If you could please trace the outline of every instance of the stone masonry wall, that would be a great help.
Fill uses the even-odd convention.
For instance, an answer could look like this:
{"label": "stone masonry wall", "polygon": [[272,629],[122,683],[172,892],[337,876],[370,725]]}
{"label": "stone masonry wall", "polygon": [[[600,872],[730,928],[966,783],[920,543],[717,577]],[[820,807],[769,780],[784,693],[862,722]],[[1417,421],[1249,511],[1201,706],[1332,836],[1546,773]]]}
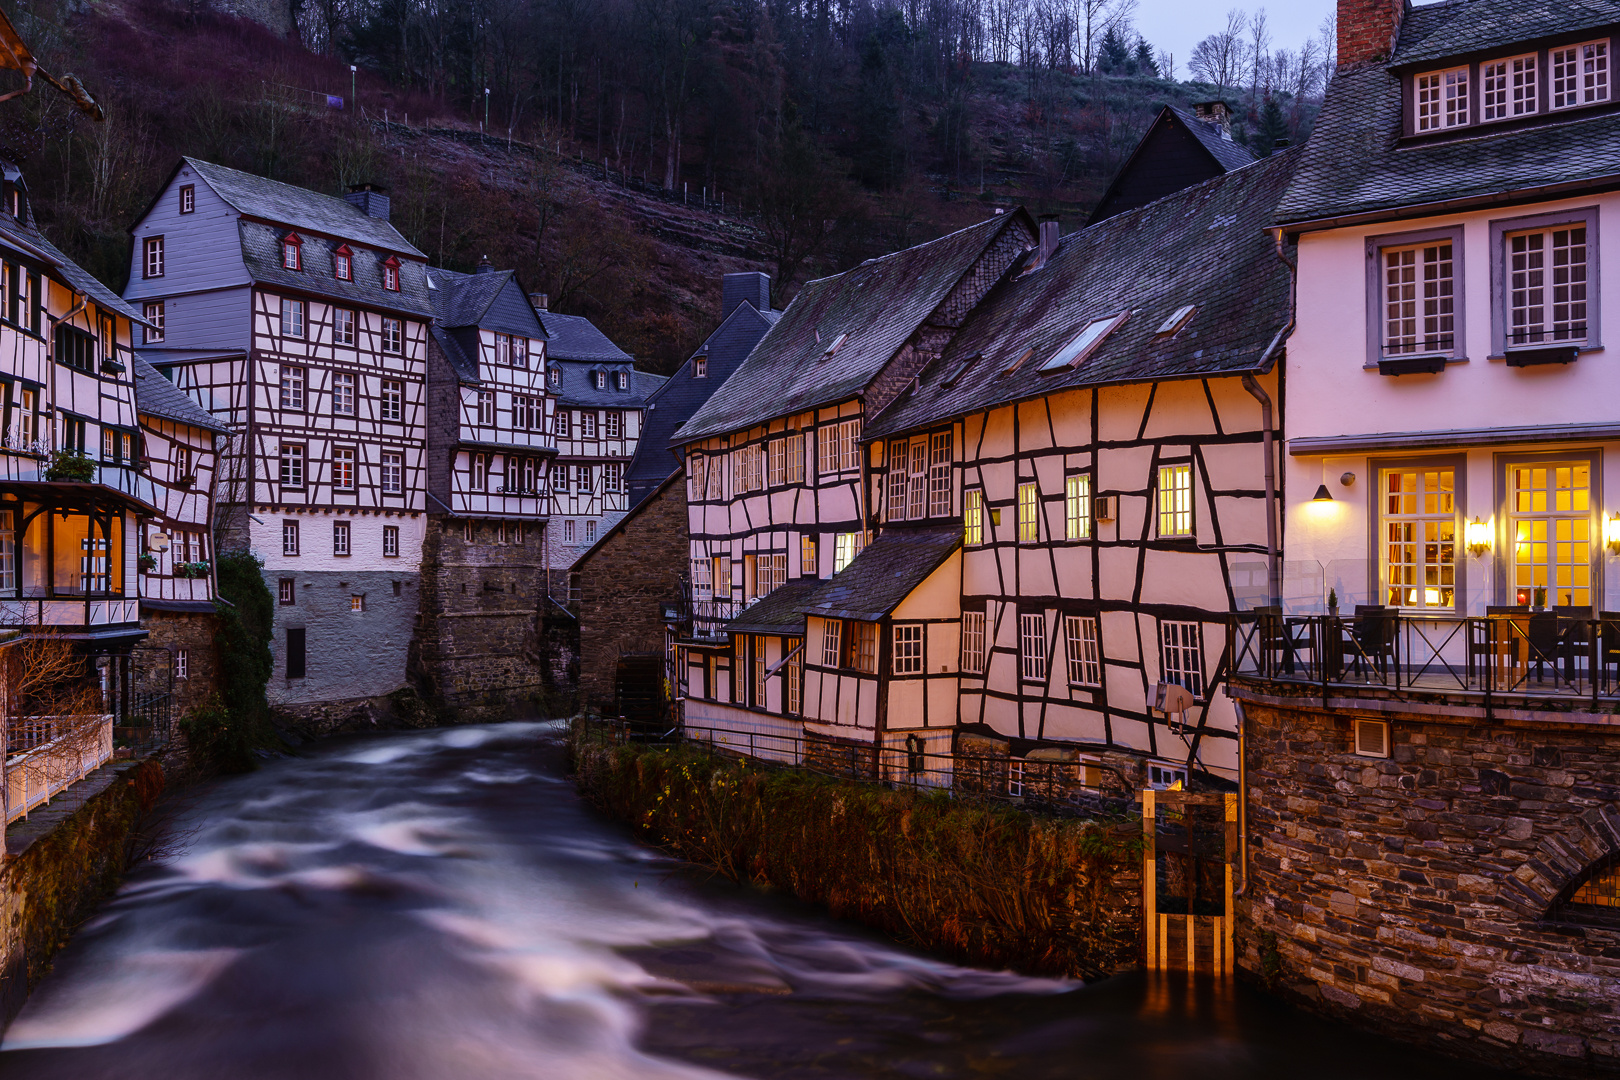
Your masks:
{"label": "stone masonry wall", "polygon": [[[173,718],[177,720],[193,709],[203,704],[218,690],[219,654],[215,637],[218,627],[216,616],[211,613],[188,613],[161,611],[150,611],[143,614],[142,623],[149,636],[142,644],[142,655],[149,649],[155,663],[159,657],[159,651],[167,657],[166,663],[175,675],[172,682],[173,702]],[[186,653],[186,677],[179,678],[173,659],[181,649]]]}
{"label": "stone masonry wall", "polygon": [[421,611],[409,661],[412,679],[428,702],[463,723],[499,720],[533,713],[541,693],[539,657],[539,609],[544,600],[543,529],[528,524],[519,543],[510,532],[500,541],[496,522],[473,521],[471,542],[466,541],[461,519],[434,518],[424,540],[421,577]]}
{"label": "stone masonry wall", "polygon": [[1558,905],[1591,871],[1620,852],[1619,731],[1570,725],[1450,722],[1439,716],[1392,722],[1389,759],[1356,756],[1352,751],[1352,715],[1270,701],[1245,703],[1249,883],[1239,911],[1246,921],[1239,967],[1299,1001],[1367,1027],[1506,1066],[1562,1075],[1620,1072],[1620,922],[1559,912]]}
{"label": "stone masonry wall", "polygon": [[654,493],[622,526],[576,567],[579,583],[579,691],[585,705],[608,709],[614,701],[617,660],[622,653],[661,653],[665,647],[665,627],[660,606],[679,599],[688,553],[686,484],[679,479]]}

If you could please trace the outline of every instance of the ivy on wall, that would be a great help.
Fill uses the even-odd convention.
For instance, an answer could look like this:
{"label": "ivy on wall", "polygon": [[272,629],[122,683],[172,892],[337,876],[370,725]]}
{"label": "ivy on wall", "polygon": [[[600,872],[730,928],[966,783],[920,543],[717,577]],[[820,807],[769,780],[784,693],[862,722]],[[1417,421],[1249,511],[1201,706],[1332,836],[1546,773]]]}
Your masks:
{"label": "ivy on wall", "polygon": [[273,601],[262,574],[262,560],[246,551],[221,555],[218,560],[217,577],[219,598],[216,640],[220,656],[219,693],[202,706],[190,711],[180,722],[197,765],[216,772],[247,772],[256,766],[254,750],[277,742],[271,723],[265,690],[274,667],[270,645],[273,631]]}

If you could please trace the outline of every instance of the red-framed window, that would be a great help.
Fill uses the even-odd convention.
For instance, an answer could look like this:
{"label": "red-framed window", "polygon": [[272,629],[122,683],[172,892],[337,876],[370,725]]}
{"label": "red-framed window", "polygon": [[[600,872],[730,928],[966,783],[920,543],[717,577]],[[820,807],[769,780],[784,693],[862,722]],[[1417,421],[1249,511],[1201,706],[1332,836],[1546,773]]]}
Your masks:
{"label": "red-framed window", "polygon": [[338,247],[334,253],[334,275],[337,280],[353,281],[352,250],[345,244]]}
{"label": "red-framed window", "polygon": [[384,288],[390,291],[400,291],[400,263],[396,257],[390,256],[383,264],[383,282]]}
{"label": "red-framed window", "polygon": [[290,233],[282,239],[282,256],[284,268],[296,271],[301,270],[301,250],[302,240],[295,233]]}

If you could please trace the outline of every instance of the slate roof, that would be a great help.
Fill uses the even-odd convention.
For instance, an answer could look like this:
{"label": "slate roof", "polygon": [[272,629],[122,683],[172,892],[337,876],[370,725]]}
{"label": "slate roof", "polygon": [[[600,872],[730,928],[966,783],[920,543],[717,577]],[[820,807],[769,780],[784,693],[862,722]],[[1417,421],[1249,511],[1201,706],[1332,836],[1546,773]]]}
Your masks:
{"label": "slate roof", "polygon": [[135,400],[138,413],[172,421],[219,433],[227,433],[230,429],[197,403],[154,368],[138,351],[134,357],[132,374],[134,379]]}
{"label": "slate roof", "polygon": [[[1016,266],[981,302],[938,360],[922,373],[914,387],[865,424],[866,438],[881,438],[1001,404],[1080,387],[1249,372],[1262,368],[1265,352],[1290,317],[1290,275],[1265,228],[1297,162],[1299,149],[1281,153],[1065,236],[1044,267],[1021,276]],[[1080,365],[1045,374],[1037,369],[1090,323],[1128,310],[1130,314]],[[1198,307],[1179,332],[1160,337],[1158,327],[1185,304]],[[1031,355],[1010,375],[1006,370],[1028,351]]]}
{"label": "slate roof", "polygon": [[64,281],[105,309],[117,312],[143,325],[148,325],[141,313],[68,257],[43,236],[33,219],[31,204],[25,222],[16,219],[7,214],[0,214],[0,239],[53,268]]}
{"label": "slate roof", "polygon": [[885,617],[946,560],[962,541],[961,523],[953,521],[947,524],[912,527],[889,526],[842,571],[826,581],[799,607],[805,614],[872,621]]}
{"label": "slate roof", "polygon": [[348,201],[186,156],[184,160],[213,191],[240,213],[293,227],[332,235],[391,252],[407,254],[426,259],[424,255],[407,241],[392,224],[383,219],[369,216]]}
{"label": "slate roof", "polygon": [[596,362],[630,362],[633,358],[617,346],[586,318],[544,311],[536,313],[548,339],[547,352],[550,359]]}
{"label": "slate roof", "polygon": [[1620,0],[1453,0],[1449,3],[1431,4],[1408,9],[1391,63],[1396,66],[1462,56],[1474,52],[1503,49],[1544,37],[1620,23]]}
{"label": "slate roof", "polygon": [[807,601],[828,582],[814,577],[802,577],[790,580],[745,610],[722,628],[726,633],[749,633],[783,635],[803,634],[805,619],[802,609]]}
{"label": "slate roof", "polygon": [[239,218],[238,223],[244,264],[254,282],[297,291],[313,293],[344,303],[427,318],[433,316],[433,305],[426,282],[427,267],[413,260],[399,260],[400,289],[395,291],[382,288],[383,261],[393,252],[366,248],[351,240],[348,244],[352,253],[352,281],[337,280],[333,272],[333,254],[340,243],[326,238],[300,235],[302,241],[301,270],[287,270],[282,261],[282,241],[286,234],[285,228]]}
{"label": "slate roof", "polygon": [[1198,119],[1195,115],[1167,105],[1166,110],[1180,120],[1203,146],[1225,170],[1231,171],[1253,163],[1256,159],[1248,148],[1224,136],[1215,125]]}
{"label": "slate roof", "polygon": [[780,311],[761,312],[745,301],[732,310],[694,354],[707,359],[707,376],[694,379],[690,360],[651,396],[643,419],[642,434],[625,480],[632,498],[682,467],[682,459],[669,449],[676,432],[721,387],[780,316]]}
{"label": "slate roof", "polygon": [[1364,215],[1375,217],[1402,208],[1488,197],[1499,193],[1556,186],[1571,188],[1620,176],[1620,113],[1575,113],[1497,132],[1487,125],[1462,130],[1453,138],[1399,145],[1402,129],[1402,85],[1395,67],[1477,49],[1514,47],[1551,34],[1620,20],[1620,0],[1576,0],[1556,5],[1547,0],[1453,0],[1449,3],[1410,8],[1402,26],[1392,67],[1368,64],[1346,68],[1333,76],[1292,185],[1276,211],[1281,224]]}
{"label": "slate roof", "polygon": [[[437,319],[447,327],[481,327],[485,329],[543,340],[546,335],[514,271],[494,271],[470,274],[433,268],[427,272],[433,288],[429,290]],[[522,294],[522,307],[504,311],[494,303],[508,286]]]}
{"label": "slate roof", "polygon": [[430,323],[429,331],[432,338],[441,350],[461,381],[471,385],[481,385],[482,381],[477,362],[467,354],[454,334],[438,322]]}
{"label": "slate roof", "polygon": [[[547,381],[548,390],[556,396],[560,405],[578,407],[626,408],[642,408],[653,394],[667,381],[666,377],[634,369],[627,358],[619,363],[554,362],[548,357],[548,366],[560,369],[561,387]],[[610,375],[605,389],[597,389],[591,374],[598,370],[606,370]],[[620,370],[630,372],[629,390],[617,390],[617,374]]]}
{"label": "slate roof", "polygon": [[[850,399],[860,394],[1007,228],[1021,227],[1035,234],[1027,214],[1019,211],[989,219],[936,240],[863,263],[845,273],[808,282],[741,366],[675,436],[682,443],[753,426],[767,420]],[[834,356],[823,354],[842,335],[848,335]]]}

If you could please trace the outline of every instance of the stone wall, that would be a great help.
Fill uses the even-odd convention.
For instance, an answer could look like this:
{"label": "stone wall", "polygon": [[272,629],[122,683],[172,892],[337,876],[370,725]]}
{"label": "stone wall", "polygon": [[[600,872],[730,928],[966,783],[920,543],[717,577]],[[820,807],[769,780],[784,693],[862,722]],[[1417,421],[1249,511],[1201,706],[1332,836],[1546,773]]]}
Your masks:
{"label": "stone wall", "polygon": [[618,658],[622,653],[662,653],[666,647],[662,605],[679,600],[688,558],[686,485],[678,478],[661,487],[575,568],[579,586],[579,692],[586,706],[608,710],[615,700],[615,674]]}
{"label": "stone wall", "polygon": [[465,538],[462,519],[434,518],[427,529],[422,556],[420,617],[410,657],[411,678],[424,697],[448,718],[468,723],[501,720],[536,712],[542,692],[538,614],[545,598],[544,537],[542,527],[526,526],[520,542],[509,531],[501,541],[495,522],[473,521],[471,542]]}
{"label": "stone wall", "polygon": [[[140,658],[151,657],[149,663],[166,662],[172,672],[173,718],[177,720],[191,710],[203,704],[219,690],[219,652],[215,638],[218,627],[216,616],[211,613],[144,611],[142,617],[142,624],[149,636],[141,645]],[[174,659],[182,649],[186,657],[186,675],[181,679]],[[147,680],[151,686],[166,681],[152,678]]]}
{"label": "stone wall", "polygon": [[[266,695],[273,711],[292,718],[348,708],[351,703],[390,695],[406,686],[407,657],[417,619],[419,582],[415,568],[402,564],[399,572],[371,570],[329,571],[265,570],[265,579],[272,598],[276,601],[274,635],[271,643],[274,665]],[[287,630],[303,627],[306,637],[306,674],[299,679],[287,676]],[[294,582],[293,603],[280,603],[279,581],[284,577]],[[358,610],[352,598],[362,597]]]}
{"label": "stone wall", "polygon": [[1392,722],[1388,759],[1357,756],[1352,749],[1353,714],[1247,695],[1245,718],[1249,882],[1239,913],[1246,922],[1239,965],[1290,997],[1363,1026],[1493,1063],[1542,1072],[1620,1071],[1620,921],[1564,909],[1561,903],[1593,868],[1620,854],[1620,770],[1615,769],[1620,730],[1556,724],[1449,722],[1441,715]]}

